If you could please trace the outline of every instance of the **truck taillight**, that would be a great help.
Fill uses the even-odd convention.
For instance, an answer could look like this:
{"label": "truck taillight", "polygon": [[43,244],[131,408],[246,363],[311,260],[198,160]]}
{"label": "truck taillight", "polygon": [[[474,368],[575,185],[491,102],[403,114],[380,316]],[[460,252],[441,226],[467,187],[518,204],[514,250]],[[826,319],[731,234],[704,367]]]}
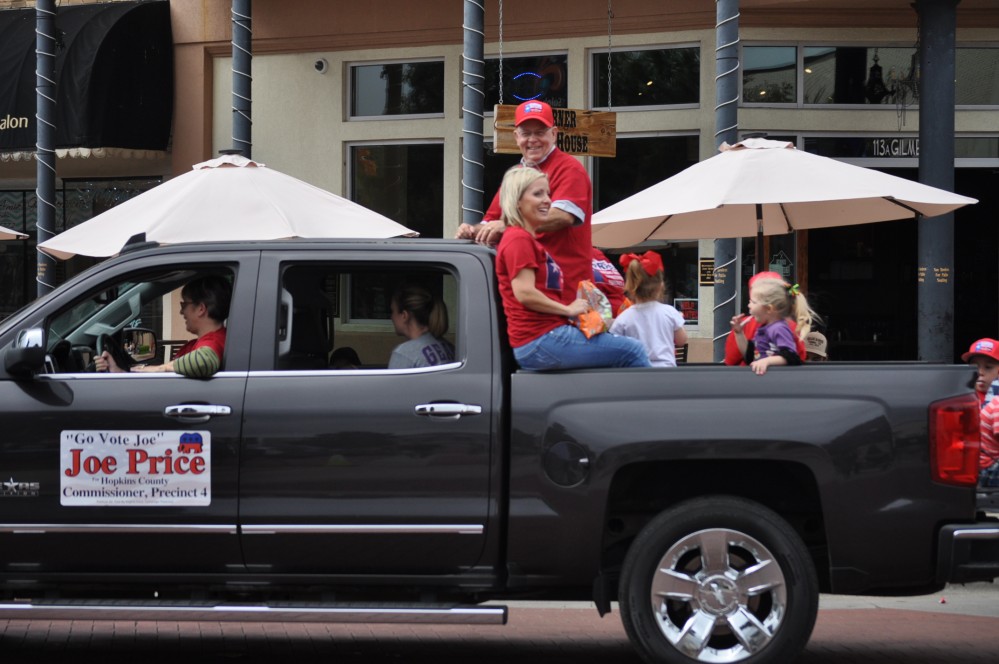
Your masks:
{"label": "truck taillight", "polygon": [[932,479],[942,483],[961,486],[973,486],[977,484],[980,440],[979,423],[979,401],[973,394],[931,403],[929,411],[929,437],[931,448]]}

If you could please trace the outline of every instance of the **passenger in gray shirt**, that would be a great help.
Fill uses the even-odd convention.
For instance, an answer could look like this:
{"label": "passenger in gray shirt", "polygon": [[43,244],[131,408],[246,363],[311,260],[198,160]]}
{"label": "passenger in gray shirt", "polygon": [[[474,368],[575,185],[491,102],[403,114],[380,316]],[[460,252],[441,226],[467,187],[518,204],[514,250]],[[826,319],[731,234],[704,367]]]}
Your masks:
{"label": "passenger in gray shirt", "polygon": [[448,331],[448,319],[447,310],[442,300],[420,286],[404,286],[394,293],[391,300],[391,319],[397,333],[409,339],[395,348],[389,362],[388,369],[426,367],[454,362],[454,346],[442,337]]}

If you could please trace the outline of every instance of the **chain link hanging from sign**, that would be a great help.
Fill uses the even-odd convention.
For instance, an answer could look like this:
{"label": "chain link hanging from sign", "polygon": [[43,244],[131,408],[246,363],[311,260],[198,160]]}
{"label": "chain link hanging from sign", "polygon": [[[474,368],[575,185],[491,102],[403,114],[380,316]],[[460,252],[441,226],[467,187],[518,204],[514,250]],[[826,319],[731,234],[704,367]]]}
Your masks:
{"label": "chain link hanging from sign", "polygon": [[499,49],[498,82],[499,80],[498,101],[499,105],[504,105],[504,85],[503,80],[504,76],[503,69],[504,65],[503,38],[503,24],[504,20],[503,13],[503,0],[499,0],[498,5],[498,27]]}
{"label": "chain link hanging from sign", "polygon": [[607,14],[608,36],[607,71],[607,107],[609,111],[612,107],[612,26],[614,15],[612,7],[612,0],[608,0]]}

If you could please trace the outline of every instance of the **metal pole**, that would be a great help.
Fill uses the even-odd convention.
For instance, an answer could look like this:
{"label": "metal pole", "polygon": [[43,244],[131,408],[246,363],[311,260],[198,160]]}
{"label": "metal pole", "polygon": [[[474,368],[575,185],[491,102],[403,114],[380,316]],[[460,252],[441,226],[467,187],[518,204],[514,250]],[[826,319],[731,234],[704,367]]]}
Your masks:
{"label": "metal pole", "polygon": [[[723,142],[735,143],[738,139],[738,99],[740,63],[739,58],[739,0],[716,0],[716,85],[715,130],[716,147]],[[740,279],[737,247],[738,239],[715,240],[714,265],[713,358],[716,363],[724,360],[725,340],[730,330],[730,321],[737,311],[737,292]]]}
{"label": "metal pole", "polygon": [[482,2],[474,0],[465,0],[463,28],[464,40],[462,65],[463,87],[462,114],[463,118],[462,165],[462,222],[468,224],[478,224],[483,218],[483,139],[484,77],[484,10]]}
{"label": "metal pole", "polygon": [[232,132],[233,149],[238,150],[246,158],[251,158],[252,146],[252,122],[251,118],[252,82],[252,31],[251,27],[252,0],[232,0],[232,53],[233,123]]}
{"label": "metal pole", "polygon": [[[916,4],[920,24],[919,165],[919,182],[950,191],[954,190],[955,80],[955,41],[957,0],[918,0]],[[950,363],[955,361],[953,317],[954,313],[954,214],[950,213],[929,219],[919,218],[918,223],[918,260],[917,305],[918,355],[919,360]]]}
{"label": "metal pole", "polygon": [[[55,0],[36,0],[36,181],[37,217],[37,243],[40,244],[53,236],[55,227],[55,190],[56,162],[54,150],[55,136],[55,6]],[[51,291],[55,284],[55,259],[36,248],[37,260],[37,296],[41,297]]]}

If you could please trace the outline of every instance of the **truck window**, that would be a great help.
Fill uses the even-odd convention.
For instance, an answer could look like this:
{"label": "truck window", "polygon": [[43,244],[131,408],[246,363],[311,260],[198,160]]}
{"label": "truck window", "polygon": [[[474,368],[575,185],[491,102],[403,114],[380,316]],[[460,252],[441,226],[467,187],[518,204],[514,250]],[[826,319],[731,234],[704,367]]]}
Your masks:
{"label": "truck window", "polygon": [[403,330],[393,317],[393,296],[407,294],[410,303],[425,301],[447,320],[446,330],[440,330],[440,317],[435,317],[437,338],[407,345],[412,362],[416,367],[439,366],[461,360],[454,354],[458,336],[457,281],[453,274],[443,269],[432,269],[425,266],[374,267],[369,265],[308,264],[286,264],[282,269],[278,308],[275,357],[278,370],[388,369],[391,363],[394,368],[408,368],[399,353],[393,361],[393,351],[411,339],[401,332],[413,333],[409,327]]}
{"label": "truck window", "polygon": [[102,284],[98,289],[79,298],[50,318],[47,323],[47,348],[50,358],[49,369],[56,373],[90,372],[100,337],[108,338],[131,357],[131,363],[161,364],[171,359],[171,354],[193,336],[185,330],[184,318],[179,314],[182,287],[192,279],[209,274],[218,274],[231,281],[235,278],[234,270],[215,265],[205,265],[128,275],[113,283]]}

